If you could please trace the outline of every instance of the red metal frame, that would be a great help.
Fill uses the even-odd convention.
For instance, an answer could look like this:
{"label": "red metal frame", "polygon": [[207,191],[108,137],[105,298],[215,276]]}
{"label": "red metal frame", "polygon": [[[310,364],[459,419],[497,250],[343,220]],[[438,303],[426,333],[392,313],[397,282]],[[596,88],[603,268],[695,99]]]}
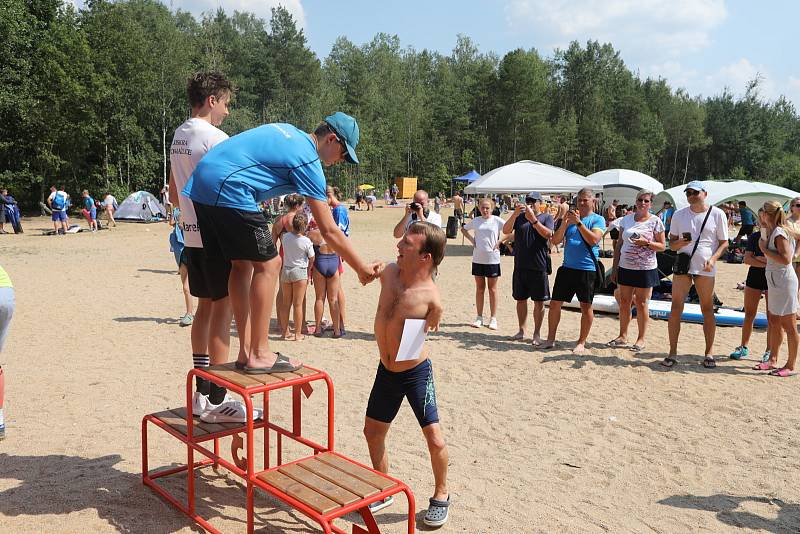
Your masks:
{"label": "red metal frame", "polygon": [[[385,475],[334,452],[334,388],[329,376],[322,371],[306,366],[315,373],[274,383],[243,387],[201,369],[193,369],[188,373],[186,383],[186,436],[152,415],[146,415],[142,421],[142,482],[210,533],[220,532],[195,512],[195,490],[194,469],[210,465],[216,469],[221,466],[246,480],[247,533],[251,534],[254,529],[254,486],[260,487],[298,510],[321,525],[325,533],[347,534],[333,524],[333,520],[353,511],[359,511],[368,529],[353,524],[353,534],[379,534],[379,529],[367,505],[392,494],[405,492],[409,505],[409,534],[414,534],[415,506],[413,494],[403,482],[388,476],[397,486],[327,514],[320,514],[301,502],[258,479],[258,474],[276,469],[283,465],[283,447],[282,440],[284,436],[312,449],[314,455],[323,452],[330,452],[355,464],[381,475]],[[195,375],[217,384],[242,397],[248,415],[246,423],[239,427],[194,437],[192,421],[192,404],[193,384]],[[327,427],[327,447],[302,436],[302,412],[301,391],[310,396],[310,382],[324,380],[327,387],[328,414]],[[151,473],[148,468],[147,429],[148,421],[187,445],[187,465]],[[269,391],[292,386],[292,430],[286,429],[269,421]],[[219,437],[245,433],[246,465],[242,468],[220,456]],[[185,505],[154,481],[159,478],[180,473],[187,472],[187,501]],[[256,472],[254,457],[254,431],[264,428],[264,471]],[[257,423],[252,418],[253,404],[252,395],[263,394],[264,417]],[[270,429],[276,433],[276,465],[270,469]],[[213,451],[200,444],[213,439]],[[194,452],[200,453],[205,459],[195,462]]]}

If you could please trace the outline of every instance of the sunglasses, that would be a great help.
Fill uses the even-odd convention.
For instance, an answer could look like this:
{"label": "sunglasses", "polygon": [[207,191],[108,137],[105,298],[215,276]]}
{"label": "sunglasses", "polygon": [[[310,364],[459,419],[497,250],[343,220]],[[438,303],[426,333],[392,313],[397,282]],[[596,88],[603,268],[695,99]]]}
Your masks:
{"label": "sunglasses", "polygon": [[651,203],[651,199],[650,199],[639,198],[635,200],[638,202],[645,203]]}
{"label": "sunglasses", "polygon": [[800,208],[800,203],[796,203],[791,206],[793,207]]}
{"label": "sunglasses", "polygon": [[346,159],[348,155],[347,146],[338,133],[329,123],[328,127],[335,137],[337,142],[341,145],[342,149],[341,156],[342,158]]}
{"label": "sunglasses", "polygon": [[699,195],[700,191],[692,190],[686,190],[685,192],[686,196],[694,196]]}

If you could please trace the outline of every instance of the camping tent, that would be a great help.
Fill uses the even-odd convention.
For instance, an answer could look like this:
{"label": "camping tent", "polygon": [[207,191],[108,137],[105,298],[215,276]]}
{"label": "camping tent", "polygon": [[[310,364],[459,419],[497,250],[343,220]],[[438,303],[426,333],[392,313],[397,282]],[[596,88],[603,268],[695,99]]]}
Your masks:
{"label": "camping tent", "polygon": [[564,169],[528,160],[518,162],[494,169],[466,187],[464,191],[469,194],[496,193],[525,193],[531,191],[537,191],[541,193],[574,193],[586,187],[592,188],[595,184],[580,175]]}
{"label": "camping tent", "polygon": [[115,213],[114,216],[115,220],[142,222],[153,222],[166,218],[166,212],[163,206],[151,193],[144,191],[138,191],[128,196]]}
{"label": "camping tent", "polygon": [[[771,184],[757,182],[739,181],[726,182],[714,181],[702,181],[708,193],[707,202],[713,205],[717,205],[727,201],[746,201],[749,207],[755,210],[769,200],[777,200],[781,203],[785,203],[800,194],[792,190]],[[661,207],[664,201],[671,201],[674,207],[678,209],[688,206],[684,192],[685,184],[662,191],[656,195],[652,206],[657,209]]]}
{"label": "camping tent", "polygon": [[661,183],[655,179],[645,174],[636,171],[625,169],[609,169],[589,175],[587,179],[603,187],[603,197],[605,202],[610,202],[617,199],[620,204],[633,205],[639,191],[646,190],[650,191],[656,194],[662,191],[663,187]]}
{"label": "camping tent", "polygon": [[456,177],[452,179],[453,182],[460,181],[473,182],[482,176],[474,170],[471,170],[470,172],[464,175]]}

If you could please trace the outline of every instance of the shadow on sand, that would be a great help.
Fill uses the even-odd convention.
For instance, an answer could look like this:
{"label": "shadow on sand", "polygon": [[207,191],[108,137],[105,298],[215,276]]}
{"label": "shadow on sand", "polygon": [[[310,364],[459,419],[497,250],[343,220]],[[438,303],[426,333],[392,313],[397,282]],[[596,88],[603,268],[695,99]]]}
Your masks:
{"label": "shadow on sand", "polygon": [[[678,508],[715,512],[718,520],[725,524],[738,529],[745,529],[780,534],[797,533],[800,522],[800,505],[787,503],[780,500],[763,497],[747,497],[719,494],[707,496],[676,495],[657,502],[661,504]],[[761,516],[745,510],[738,510],[744,503],[754,503],[771,506],[770,515],[775,515],[774,519]]]}

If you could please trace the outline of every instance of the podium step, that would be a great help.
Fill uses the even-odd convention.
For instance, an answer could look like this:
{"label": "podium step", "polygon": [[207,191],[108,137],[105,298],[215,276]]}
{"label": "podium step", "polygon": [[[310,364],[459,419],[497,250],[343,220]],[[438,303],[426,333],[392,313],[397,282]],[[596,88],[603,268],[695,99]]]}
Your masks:
{"label": "podium step", "polygon": [[280,466],[258,474],[257,478],[267,491],[273,488],[304,504],[316,512],[325,516],[334,517],[365,506],[382,498],[383,492],[389,490],[389,495],[403,490],[402,486],[395,481],[381,474],[366,468],[338,454],[326,452],[293,463]]}
{"label": "podium step", "polygon": [[[193,420],[193,437],[201,441],[203,437],[221,432],[238,430],[245,431],[245,423],[207,423],[200,421],[196,416]],[[151,416],[161,421],[184,436],[188,436],[188,431],[186,421],[186,407],[182,407],[150,414]]]}

